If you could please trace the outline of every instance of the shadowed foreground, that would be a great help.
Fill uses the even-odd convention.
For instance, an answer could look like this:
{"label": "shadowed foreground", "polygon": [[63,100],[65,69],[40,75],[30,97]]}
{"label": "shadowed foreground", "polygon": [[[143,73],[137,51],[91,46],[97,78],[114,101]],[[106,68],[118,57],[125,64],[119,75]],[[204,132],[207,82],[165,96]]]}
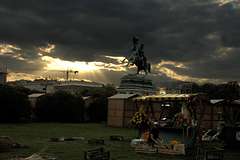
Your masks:
{"label": "shadowed foreground", "polygon": [[[121,135],[129,139],[133,138],[137,135],[137,131],[132,129],[112,128],[107,127],[103,124],[73,124],[51,123],[33,123],[29,124],[0,124],[0,136],[9,136],[18,142],[22,144],[28,145],[31,147],[28,149],[16,149],[11,152],[4,153],[0,153],[0,160],[7,160],[13,157],[20,156],[28,156],[34,153],[39,152],[43,152],[47,154],[51,155],[61,160],[79,160],[83,159],[83,151],[91,148],[95,148],[98,146],[90,145],[87,143],[87,139],[93,138],[104,138],[106,143],[104,146],[107,150],[109,150],[111,155],[111,159],[118,160],[139,160],[144,159],[148,160],[163,159],[165,160],[170,159],[180,159],[175,157],[168,157],[148,155],[144,155],[136,154],[130,146],[130,142],[125,141],[121,142],[115,141],[110,141],[108,136],[115,135]],[[83,137],[87,138],[83,141],[50,142],[49,143],[49,138],[56,137],[64,137]]]}
{"label": "shadowed foreground", "polygon": [[[24,144],[31,147],[27,149],[15,149],[10,152],[0,153],[0,160],[8,160],[14,157],[19,156],[29,156],[34,153],[41,152],[55,157],[60,160],[79,160],[83,159],[83,152],[88,149],[96,148],[97,146],[87,144],[87,139],[94,138],[103,138],[106,144],[103,146],[110,151],[112,160],[157,160],[155,159],[164,160],[172,160],[191,159],[191,158],[157,155],[146,155],[136,154],[130,146],[130,142],[126,141],[110,141],[108,136],[115,135],[119,135],[124,136],[125,139],[132,139],[137,135],[137,131],[132,129],[112,128],[107,127],[103,124],[73,124],[51,123],[33,123],[29,124],[0,124],[0,136],[9,136],[15,140],[19,143]],[[49,138],[53,138],[54,137],[85,137],[85,140],[72,141],[58,142],[49,142]],[[225,153],[225,159],[229,159],[236,160],[240,157],[240,152],[234,151]]]}

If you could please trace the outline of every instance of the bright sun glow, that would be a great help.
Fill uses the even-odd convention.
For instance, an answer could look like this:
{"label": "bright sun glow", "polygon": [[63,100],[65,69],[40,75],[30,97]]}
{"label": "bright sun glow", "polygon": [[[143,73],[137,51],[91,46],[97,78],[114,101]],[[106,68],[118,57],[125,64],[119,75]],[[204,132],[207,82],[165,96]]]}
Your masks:
{"label": "bright sun glow", "polygon": [[120,71],[125,71],[126,69],[124,65],[122,64],[107,63],[95,61],[90,62],[78,61],[71,61],[63,60],[59,58],[55,58],[50,56],[42,56],[41,59],[45,64],[44,70],[61,70],[63,71],[70,70],[82,72],[98,72],[103,69],[103,70]]}
{"label": "bright sun glow", "polygon": [[42,60],[48,63],[44,69],[49,70],[67,70],[69,69],[78,71],[83,72],[88,72],[95,71],[102,68],[95,66],[97,65],[93,62],[88,62],[90,63],[78,61],[68,61],[62,60],[58,58],[54,58],[49,56],[44,56],[43,55]]}
{"label": "bright sun glow", "polygon": [[91,72],[95,74],[95,73],[100,71],[101,70],[120,71],[125,71],[126,69],[125,64],[122,63],[122,61],[124,58],[125,57],[113,56],[107,56],[106,54],[105,58],[107,58],[115,61],[116,62],[111,62],[93,61],[89,62],[83,61],[73,61],[65,60],[55,57],[48,55],[49,54],[53,53],[56,47],[54,44],[47,44],[47,46],[38,48],[38,57],[39,55],[41,62],[45,65],[44,70],[51,71],[55,70],[56,71],[64,71],[69,70],[81,72]]}

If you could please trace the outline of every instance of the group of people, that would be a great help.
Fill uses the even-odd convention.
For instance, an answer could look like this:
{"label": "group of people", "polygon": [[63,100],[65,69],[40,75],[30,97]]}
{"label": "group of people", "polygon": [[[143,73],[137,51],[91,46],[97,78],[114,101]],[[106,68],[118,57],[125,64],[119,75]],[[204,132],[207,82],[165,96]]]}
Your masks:
{"label": "group of people", "polygon": [[157,124],[153,124],[155,125],[148,131],[145,131],[142,136],[143,136],[142,139],[144,139],[148,144],[153,145],[157,143],[158,140],[159,142],[159,129]]}

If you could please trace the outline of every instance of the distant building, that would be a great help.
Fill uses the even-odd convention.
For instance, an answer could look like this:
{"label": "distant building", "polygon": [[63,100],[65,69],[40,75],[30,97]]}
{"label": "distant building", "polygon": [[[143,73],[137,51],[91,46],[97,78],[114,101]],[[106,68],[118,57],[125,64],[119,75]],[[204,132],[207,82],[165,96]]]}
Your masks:
{"label": "distant building", "polygon": [[59,91],[63,91],[68,92],[74,94],[78,93],[84,89],[100,88],[104,86],[104,85],[100,83],[84,81],[83,80],[81,81],[70,81],[62,82],[58,84],[53,86],[53,88],[54,92]]}
{"label": "distant building", "polygon": [[193,89],[194,83],[190,82],[186,82],[182,84],[179,86],[179,88],[181,93],[184,94],[189,94],[193,93]]}
{"label": "distant building", "polygon": [[29,89],[33,91],[44,93],[52,93],[54,92],[53,87],[53,86],[58,84],[59,82],[55,80],[53,80],[37,79],[33,81],[25,80],[20,80],[7,83],[10,85],[17,86],[21,86]]}
{"label": "distant building", "polygon": [[[240,99],[231,100],[225,99],[211,99],[210,102],[212,106],[210,107],[212,107],[210,113],[211,111],[211,117],[210,117],[207,119],[212,121],[211,127],[215,127],[216,128],[218,123],[220,122],[224,122],[226,125],[239,126],[240,124]],[[208,124],[210,124],[209,122]]]}
{"label": "distant building", "polygon": [[158,95],[159,94],[166,94],[167,92],[167,91],[166,87],[162,87],[160,88],[159,89]]}
{"label": "distant building", "polygon": [[35,93],[33,94],[28,95],[28,98],[30,102],[31,107],[34,108],[35,108],[36,104],[38,98],[46,94],[42,93]]}
{"label": "distant building", "polygon": [[59,91],[63,91],[68,92],[73,94],[77,93],[83,89],[94,88],[100,88],[104,86],[103,84],[94,82],[83,81],[64,81],[50,80],[39,79],[32,81],[26,80],[22,80],[11,82],[9,82],[9,85],[17,86],[21,86],[29,89],[33,91],[44,93],[53,93]]}

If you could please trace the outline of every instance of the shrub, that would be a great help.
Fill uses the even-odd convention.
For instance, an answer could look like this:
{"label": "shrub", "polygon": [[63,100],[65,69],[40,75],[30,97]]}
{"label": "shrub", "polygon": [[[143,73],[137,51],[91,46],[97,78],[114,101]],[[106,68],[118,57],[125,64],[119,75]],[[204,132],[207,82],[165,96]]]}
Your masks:
{"label": "shrub", "polygon": [[56,93],[43,96],[39,97],[39,98],[36,103],[35,113],[38,120],[42,121],[61,122],[81,122],[85,119],[83,119],[84,115],[84,102],[82,98],[83,97],[78,97],[66,92],[56,92]]}
{"label": "shrub", "polygon": [[28,100],[27,94],[21,90],[19,90],[16,88],[5,85],[0,85],[0,103],[1,101],[0,110],[0,122],[20,122],[18,121],[29,119],[31,114],[31,109],[30,104]]}
{"label": "shrub", "polygon": [[87,110],[87,113],[91,122],[97,122],[106,121],[107,119],[107,98],[106,96],[96,95],[92,97],[90,98],[92,98],[92,102],[91,102],[86,110]]}

